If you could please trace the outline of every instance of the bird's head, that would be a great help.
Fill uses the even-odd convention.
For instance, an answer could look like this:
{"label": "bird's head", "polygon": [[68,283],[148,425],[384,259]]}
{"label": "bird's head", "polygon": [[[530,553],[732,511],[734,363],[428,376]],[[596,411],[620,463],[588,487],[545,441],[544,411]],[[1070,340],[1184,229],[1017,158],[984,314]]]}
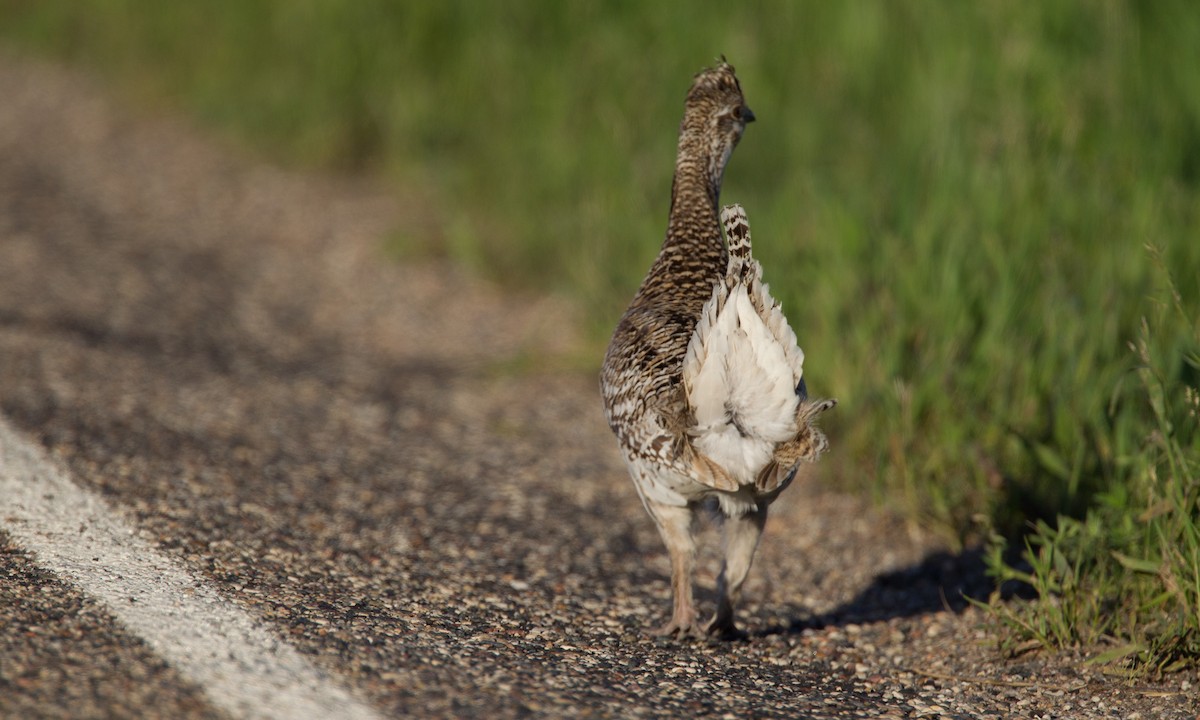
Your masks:
{"label": "bird's head", "polygon": [[713,177],[719,181],[729,157],[744,132],[746,124],[755,120],[755,116],[746,103],[733,67],[723,57],[716,67],[704,70],[696,75],[687,96],[681,131],[681,140],[686,137],[702,146],[694,148],[708,156],[710,165],[709,170]]}

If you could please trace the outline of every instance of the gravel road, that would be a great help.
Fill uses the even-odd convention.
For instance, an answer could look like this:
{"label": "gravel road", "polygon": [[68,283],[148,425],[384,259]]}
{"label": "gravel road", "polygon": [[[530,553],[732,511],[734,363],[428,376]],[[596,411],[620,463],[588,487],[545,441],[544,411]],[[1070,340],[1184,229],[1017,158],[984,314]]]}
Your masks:
{"label": "gravel road", "polygon": [[[976,553],[954,554],[886,512],[807,477],[777,502],[739,616],[750,638],[734,643],[674,642],[646,636],[670,611],[665,552],[635,494],[602,418],[594,373],[569,370],[580,323],[554,299],[510,296],[435,263],[399,265],[380,252],[388,232],[438,233],[425,197],[382,192],[367,181],[300,176],[248,161],[175,119],[135,117],[86,77],[0,53],[0,413],[153,543],[387,717],[956,717],[1196,718],[1197,677],[1176,675],[1159,684],[1115,680],[1070,654],[1002,657],[981,612],[965,607],[960,592],[987,590]],[[0,717],[226,717],[209,693],[115,620],[110,608],[42,567],[0,521]],[[709,528],[698,599],[709,608],[717,561]],[[843,398],[838,413],[854,413],[853,398]]]}

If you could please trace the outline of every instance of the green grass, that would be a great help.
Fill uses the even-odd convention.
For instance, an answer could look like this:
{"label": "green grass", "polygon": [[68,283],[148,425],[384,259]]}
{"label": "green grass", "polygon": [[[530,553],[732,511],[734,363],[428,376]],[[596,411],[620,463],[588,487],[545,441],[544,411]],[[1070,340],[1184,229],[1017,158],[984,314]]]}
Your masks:
{"label": "green grass", "polygon": [[[746,206],[773,290],[782,300],[807,352],[809,388],[842,400],[826,427],[836,449],[824,469],[835,482],[866,490],[957,540],[1010,537],[1031,526],[1028,557],[1055,572],[1071,567],[1083,592],[1070,604],[1062,579],[1038,585],[1070,622],[1037,636],[1056,646],[1114,635],[1147,651],[1137,656],[1163,666],[1146,636],[1148,614],[1128,609],[1123,587],[1156,586],[1146,563],[1174,563],[1171,546],[1196,532],[1195,464],[1200,445],[1186,402],[1199,384],[1197,319],[1200,299],[1200,74],[1191,60],[1200,44],[1200,15],[1186,2],[985,2],[526,3],[228,0],[194,4],[96,0],[0,0],[0,33],[12,43],[95,68],[142,101],[180,106],[222,132],[287,163],[380,173],[399,184],[426,188],[443,230],[438,238],[403,238],[409,252],[442,253],[505,282],[570,294],[584,308],[598,350],[662,240],[681,102],[691,74],[723,52],[735,64],[756,116],[727,173],[724,198]],[[1199,629],[1194,592],[1187,602],[1161,601],[1191,634]],[[1113,567],[1114,552],[1137,563]],[[1050,604],[1028,610],[1046,621]]]}
{"label": "green grass", "polygon": [[1059,516],[1054,526],[1039,519],[1024,543],[1028,569],[1017,569],[1004,562],[1005,537],[994,537],[987,562],[999,580],[1017,580],[1031,585],[1038,593],[1030,603],[991,603],[995,616],[1011,630],[1009,645],[1026,638],[1051,648],[1079,643],[1112,645],[1092,661],[1122,663],[1130,674],[1181,669],[1200,661],[1200,526],[1196,525],[1200,496],[1200,453],[1196,452],[1196,438],[1200,431],[1200,395],[1194,384],[1180,384],[1177,373],[1186,368],[1193,377],[1200,368],[1200,332],[1190,339],[1190,349],[1180,356],[1155,332],[1167,316],[1190,321],[1179,294],[1172,292],[1153,323],[1145,320],[1133,349],[1139,362],[1129,381],[1136,383],[1145,415],[1154,419],[1141,443],[1127,456],[1127,478],[1107,488],[1081,518]]}

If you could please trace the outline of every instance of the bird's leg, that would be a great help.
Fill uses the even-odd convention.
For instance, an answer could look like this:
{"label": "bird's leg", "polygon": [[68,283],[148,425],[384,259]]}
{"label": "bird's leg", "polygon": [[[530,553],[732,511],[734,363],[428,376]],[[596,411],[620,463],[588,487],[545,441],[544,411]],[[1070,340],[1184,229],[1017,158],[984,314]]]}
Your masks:
{"label": "bird's leg", "polygon": [[647,506],[655,521],[670,556],[673,603],[673,612],[670,621],[656,631],[658,635],[680,637],[698,635],[697,616],[693,601],[692,578],[695,554],[695,544],[692,534],[693,510],[689,507],[672,506],[649,502]]}
{"label": "bird's leg", "polygon": [[767,518],[767,508],[765,503],[761,503],[758,509],[743,516],[726,518],[723,529],[723,541],[725,556],[718,582],[718,604],[714,616],[704,629],[708,634],[724,637],[735,637],[737,632],[734,620],[735,604],[748,574]]}

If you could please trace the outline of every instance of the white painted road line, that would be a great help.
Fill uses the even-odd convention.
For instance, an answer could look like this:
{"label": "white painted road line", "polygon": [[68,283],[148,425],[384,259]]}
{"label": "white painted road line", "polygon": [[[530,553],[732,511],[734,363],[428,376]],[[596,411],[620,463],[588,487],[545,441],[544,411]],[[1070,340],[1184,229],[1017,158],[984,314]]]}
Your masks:
{"label": "white painted road line", "polygon": [[86,593],[102,602],[129,631],[140,637],[186,677],[204,689],[212,703],[239,718],[375,718],[379,715],[232,603],[221,597],[214,588],[136,535],[134,527],[95,494],[72,483],[66,472],[47,459],[41,448],[20,437],[0,415],[0,524],[20,546],[34,554],[37,564],[75,583]]}

